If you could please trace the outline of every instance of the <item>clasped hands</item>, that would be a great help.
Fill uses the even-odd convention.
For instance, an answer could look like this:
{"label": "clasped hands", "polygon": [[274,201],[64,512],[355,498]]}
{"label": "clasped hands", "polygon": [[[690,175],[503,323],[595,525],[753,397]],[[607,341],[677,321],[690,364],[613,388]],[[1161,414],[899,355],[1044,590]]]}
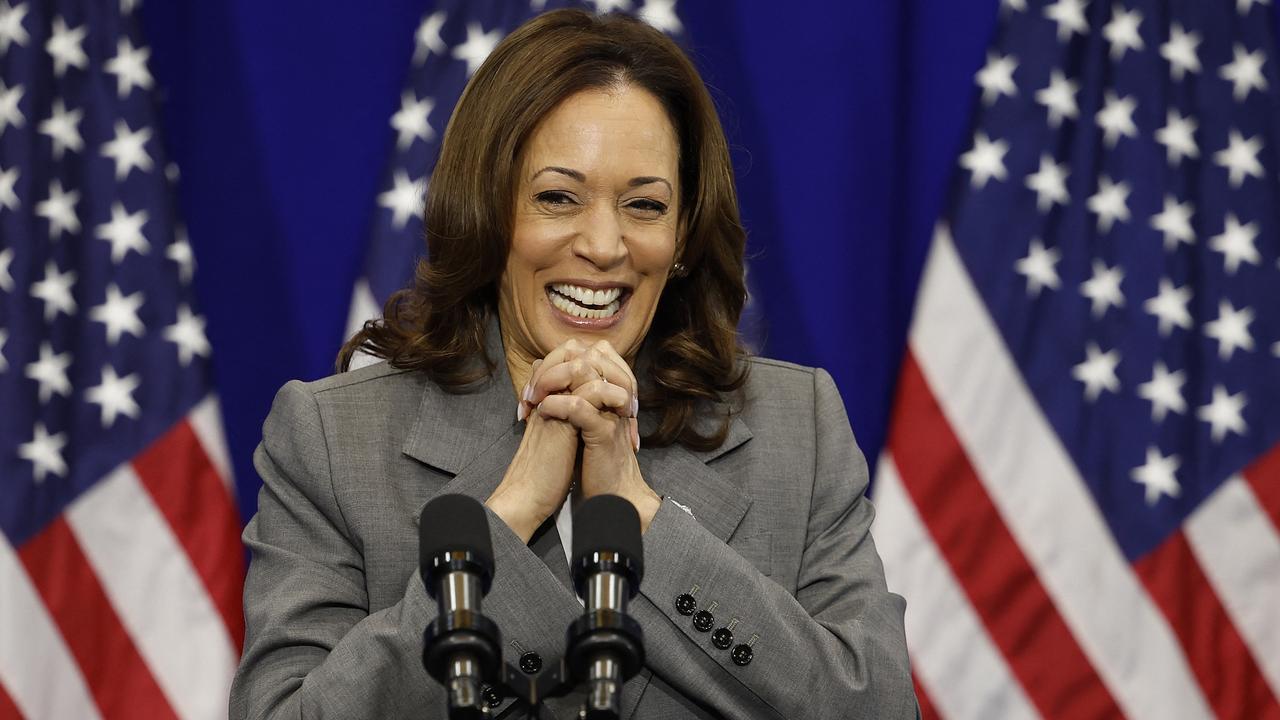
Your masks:
{"label": "clasped hands", "polygon": [[642,531],[647,529],[662,500],[644,481],[635,455],[639,447],[637,383],[630,367],[608,342],[602,340],[590,345],[572,338],[533,364],[532,375],[518,402],[517,419],[528,422],[522,441],[504,477],[486,503],[526,544],[535,530],[559,508],[571,491],[578,458],[581,449],[581,489],[585,497],[609,493],[631,500],[640,515]]}

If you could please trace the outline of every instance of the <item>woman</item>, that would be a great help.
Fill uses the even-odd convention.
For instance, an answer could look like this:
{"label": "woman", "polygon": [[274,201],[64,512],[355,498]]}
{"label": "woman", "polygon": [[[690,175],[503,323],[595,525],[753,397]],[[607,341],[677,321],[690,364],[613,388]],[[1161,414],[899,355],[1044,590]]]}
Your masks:
{"label": "woman", "polygon": [[[870,535],[866,464],[855,444],[838,393],[826,372],[745,356],[735,330],[745,298],[743,244],[726,143],[708,93],[688,60],[670,40],[635,20],[559,10],[533,19],[502,42],[472,79],[451,120],[427,196],[425,219],[431,261],[342,352],[344,369],[357,348],[389,361],[313,383],[289,383],[276,398],[255,462],[264,481],[257,515],[244,534],[253,556],[246,587],[247,645],[232,693],[232,717],[433,717],[443,713],[443,693],[421,666],[422,632],[435,613],[417,572],[417,513],[441,492],[469,494],[488,507],[498,572],[484,608],[502,629],[507,659],[531,671],[560,657],[567,625],[582,612],[568,581],[566,507],[598,493],[629,498],[641,516],[647,573],[630,611],[645,630],[647,666],[623,688],[623,718],[895,718],[917,716],[905,648],[902,599],[888,592]],[[573,718],[580,696],[549,701],[554,717]]]}

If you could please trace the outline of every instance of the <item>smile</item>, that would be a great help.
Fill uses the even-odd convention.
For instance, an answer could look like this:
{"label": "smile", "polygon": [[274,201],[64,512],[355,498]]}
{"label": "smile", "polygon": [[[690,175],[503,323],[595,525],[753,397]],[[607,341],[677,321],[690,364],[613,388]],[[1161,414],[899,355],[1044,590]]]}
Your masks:
{"label": "smile", "polygon": [[552,305],[557,309],[571,316],[584,319],[601,319],[610,318],[616,315],[626,300],[627,291],[621,287],[613,287],[602,289],[594,289],[566,283],[557,283],[547,287],[547,294]]}

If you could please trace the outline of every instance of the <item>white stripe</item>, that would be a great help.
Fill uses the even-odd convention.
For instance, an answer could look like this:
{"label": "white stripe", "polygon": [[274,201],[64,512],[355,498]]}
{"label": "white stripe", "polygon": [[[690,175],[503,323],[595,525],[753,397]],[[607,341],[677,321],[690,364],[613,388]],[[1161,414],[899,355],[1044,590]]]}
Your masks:
{"label": "white stripe", "polygon": [[946,228],[939,226],[928,258],[909,343],[950,425],[966,451],[988,493],[1069,628],[1126,715],[1135,718],[1208,718],[1212,714],[1169,625],[1143,588],[1117,546],[1078,471],[1030,393],[962,263]]}
{"label": "white stripe", "polygon": [[188,415],[188,420],[206,455],[230,493],[234,496],[234,483],[229,453],[223,429],[219,402],[217,396],[211,394],[199,403]]}
{"label": "white stripe", "polygon": [[67,511],[68,521],[129,635],[177,714],[187,720],[225,718],[230,684],[237,659],[226,627],[175,535],[130,466],[126,464],[112,473],[77,500]]}
{"label": "white stripe", "polygon": [[[353,336],[363,325],[368,320],[382,317],[382,310],[372,292],[367,280],[362,277],[357,280],[354,287],[347,325],[347,338]],[[362,352],[357,352],[352,358],[350,369],[356,369],[376,363],[380,359]]]}
{"label": "white stripe", "polygon": [[1232,477],[1192,514],[1185,526],[1185,533],[1194,554],[1275,695],[1280,698],[1280,535],[1243,477],[1237,475]]}
{"label": "white stripe", "polygon": [[1040,717],[984,627],[928,533],[904,487],[892,459],[886,454],[879,461],[873,496],[877,514],[871,531],[883,560],[889,589],[907,598],[906,621],[907,638],[914,671],[943,717],[957,720],[999,718],[1009,720]]}
{"label": "white stripe", "polygon": [[24,717],[30,720],[53,720],[61,718],[96,718],[100,716],[85,680],[63,637],[6,537],[0,533],[0,681]]}

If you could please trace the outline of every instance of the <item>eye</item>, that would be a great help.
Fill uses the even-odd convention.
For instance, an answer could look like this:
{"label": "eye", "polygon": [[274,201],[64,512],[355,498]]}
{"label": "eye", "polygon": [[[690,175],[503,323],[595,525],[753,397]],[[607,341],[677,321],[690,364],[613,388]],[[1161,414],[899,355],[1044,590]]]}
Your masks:
{"label": "eye", "polygon": [[666,214],[668,208],[665,204],[655,200],[644,198],[640,198],[628,204],[627,207],[638,211],[647,216],[654,217],[659,217]]}
{"label": "eye", "polygon": [[562,206],[574,204],[576,203],[575,199],[567,192],[556,190],[546,191],[536,194],[535,199],[540,203],[553,206]]}

